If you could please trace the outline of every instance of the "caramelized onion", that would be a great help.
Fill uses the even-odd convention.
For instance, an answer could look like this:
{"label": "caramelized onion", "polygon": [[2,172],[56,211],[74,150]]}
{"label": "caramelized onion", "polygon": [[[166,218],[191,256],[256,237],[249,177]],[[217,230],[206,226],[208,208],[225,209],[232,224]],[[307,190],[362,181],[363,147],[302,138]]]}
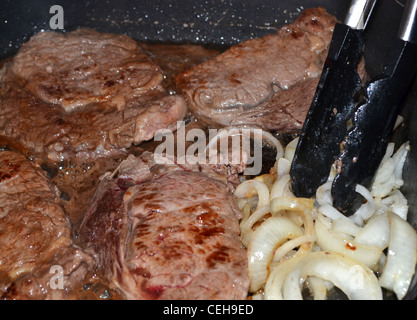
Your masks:
{"label": "caramelized onion", "polygon": [[[334,285],[343,291],[351,299],[382,299],[382,287],[394,291],[400,300],[404,297],[410,284],[417,261],[417,233],[406,220],[408,211],[407,200],[399,189],[403,183],[401,175],[410,144],[403,144],[394,154],[394,144],[389,144],[371,191],[360,185],[355,189],[367,200],[351,217],[347,217],[333,207],[331,189],[335,173],[335,166],[331,168],[328,181],[317,189],[316,197],[311,199],[297,198],[291,193],[289,170],[296,144],[294,140],[284,154],[284,158],[277,159],[274,169],[271,173],[243,183],[238,188],[236,194],[239,198],[239,208],[245,213],[241,223],[243,243],[248,247],[249,271],[251,282],[251,291],[256,299],[302,299],[301,289],[303,283],[309,287],[313,298],[317,300],[327,299],[327,289]],[[375,272],[383,272],[380,281],[376,278]],[[388,248],[387,257],[383,251]]]}

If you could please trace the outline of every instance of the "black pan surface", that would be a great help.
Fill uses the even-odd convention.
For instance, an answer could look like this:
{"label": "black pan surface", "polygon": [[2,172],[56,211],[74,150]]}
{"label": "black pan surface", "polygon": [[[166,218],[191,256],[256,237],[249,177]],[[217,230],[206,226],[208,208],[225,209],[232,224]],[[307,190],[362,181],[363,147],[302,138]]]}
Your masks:
{"label": "black pan surface", "polygon": [[[50,30],[50,19],[54,14],[49,12],[52,5],[61,5],[64,11],[64,32],[74,30],[80,27],[90,27],[102,32],[110,32],[126,34],[137,40],[153,42],[176,43],[196,43],[219,49],[224,48],[250,38],[260,37],[277,31],[281,26],[294,20],[300,12],[307,8],[322,6],[341,20],[343,20],[349,6],[350,0],[197,0],[119,0],[115,1],[93,0],[83,1],[75,0],[0,0],[0,60],[10,57],[34,34],[42,30]],[[378,73],[381,69],[385,53],[388,49],[389,40],[396,35],[405,0],[385,0],[378,3],[367,30],[368,42],[365,52],[368,73],[372,76]],[[417,114],[413,111],[417,105],[417,81],[415,81],[410,92],[402,113],[405,119],[405,125],[396,132],[394,139],[400,143],[408,140],[411,144],[411,153],[404,170],[405,184],[403,190],[408,199],[410,207],[409,216],[410,223],[417,229]],[[415,277],[406,299],[417,299],[417,277]]]}

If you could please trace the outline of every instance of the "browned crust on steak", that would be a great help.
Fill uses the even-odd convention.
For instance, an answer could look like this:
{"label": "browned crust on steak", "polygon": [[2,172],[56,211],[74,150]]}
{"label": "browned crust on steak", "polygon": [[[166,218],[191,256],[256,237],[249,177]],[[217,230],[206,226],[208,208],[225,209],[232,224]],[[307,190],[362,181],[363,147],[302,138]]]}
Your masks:
{"label": "browned crust on steak", "polygon": [[129,299],[246,299],[249,284],[246,252],[241,243],[238,220],[241,215],[225,182],[227,170],[219,171],[199,166],[161,165],[155,164],[150,153],[144,153],[140,158],[130,157],[120,165],[118,172],[104,176],[80,230],[81,240],[91,250],[97,254],[107,279]]}
{"label": "browned crust on steak", "polygon": [[146,56],[133,39],[123,35],[100,33],[87,28],[65,34],[54,32],[42,32],[37,34],[24,44],[14,58],[3,67],[0,85],[0,134],[16,139],[35,152],[46,153],[51,160],[63,160],[73,157],[90,160],[100,157],[119,157],[121,153],[134,144],[151,139],[158,129],[175,129],[176,123],[185,117],[187,110],[186,103],[182,97],[170,94],[162,87],[163,75],[159,68]]}
{"label": "browned crust on steak", "polygon": [[261,38],[248,40],[234,46],[218,56],[178,75],[176,79],[177,88],[185,97],[191,110],[200,119],[211,124],[229,125],[240,124],[255,124],[269,130],[292,131],[299,129],[310,106],[328,49],[336,21],[335,17],[329,14],[322,8],[305,10],[294,23],[283,27],[275,34],[271,34]]}

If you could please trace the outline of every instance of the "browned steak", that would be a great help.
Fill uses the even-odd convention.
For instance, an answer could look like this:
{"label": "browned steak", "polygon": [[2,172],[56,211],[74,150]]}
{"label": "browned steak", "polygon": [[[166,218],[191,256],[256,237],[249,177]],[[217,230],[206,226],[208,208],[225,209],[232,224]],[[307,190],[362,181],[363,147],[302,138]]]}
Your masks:
{"label": "browned steak", "polygon": [[177,121],[183,119],[188,108],[182,97],[169,94],[162,86],[163,76],[160,70],[143,52],[134,40],[124,35],[106,34],[87,29],[81,29],[65,34],[54,32],[40,32],[23,45],[15,57],[5,65],[1,72],[0,103],[0,134],[16,139],[34,151],[47,153],[50,159],[61,160],[74,156],[86,159],[118,155],[126,148],[152,138],[156,130],[163,128],[175,129]]}
{"label": "browned steak", "polygon": [[176,82],[179,91],[183,93],[191,110],[201,119],[211,124],[230,125],[245,124],[258,125],[267,130],[292,131],[300,129],[312,100],[327,53],[336,21],[335,17],[329,14],[322,8],[305,10],[293,24],[282,27],[276,34],[271,34],[261,38],[248,40],[232,47],[228,50],[214,58],[178,75]]}
{"label": "browned steak", "polygon": [[226,167],[205,167],[155,164],[152,153],[146,152],[139,157],[129,156],[113,174],[108,173],[103,177],[80,229],[80,240],[99,257],[99,262],[110,283],[124,293],[128,299],[246,299],[249,284],[246,253],[241,243],[238,221],[240,215],[228,186]]}
{"label": "browned steak", "polygon": [[156,64],[160,67],[164,74],[165,80],[165,86],[170,92],[175,92],[175,77],[180,73],[192,67],[217,56],[220,52],[213,49],[204,48],[203,46],[195,44],[183,44],[179,45],[175,44],[167,44],[139,43],[140,46],[151,59]]}
{"label": "browned steak", "polygon": [[[71,226],[64,211],[60,206],[56,188],[48,181],[41,171],[35,168],[25,157],[18,153],[10,151],[0,151],[0,297],[4,299],[55,299],[70,298],[74,288],[79,286],[87,272],[93,265],[93,258],[74,245],[71,239]],[[59,276],[63,281],[62,288],[59,284]],[[51,266],[58,267],[51,272]],[[56,284],[55,288],[51,283]]]}

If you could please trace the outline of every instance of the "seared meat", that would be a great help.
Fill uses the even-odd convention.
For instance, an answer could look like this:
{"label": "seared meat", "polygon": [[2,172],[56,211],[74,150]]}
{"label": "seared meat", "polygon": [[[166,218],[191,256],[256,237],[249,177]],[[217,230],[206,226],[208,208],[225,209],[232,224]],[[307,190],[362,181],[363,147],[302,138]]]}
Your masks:
{"label": "seared meat", "polygon": [[240,214],[228,187],[228,171],[226,167],[165,165],[155,164],[152,153],[146,152],[140,157],[129,156],[113,174],[107,173],[102,179],[80,229],[80,240],[96,254],[109,282],[124,293],[128,299],[246,299],[249,284],[246,253],[240,241],[238,221]]}
{"label": "seared meat", "polygon": [[217,56],[220,52],[216,50],[205,48],[199,45],[189,44],[178,45],[174,44],[159,44],[139,43],[140,46],[153,62],[159,66],[163,72],[165,77],[165,86],[170,92],[175,92],[175,77],[180,73],[192,67]]}
{"label": "seared meat", "polygon": [[271,34],[259,39],[251,39],[234,46],[225,52],[212,59],[178,75],[176,82],[179,91],[183,93],[191,110],[201,119],[211,124],[230,125],[245,124],[258,125],[267,130],[276,130],[288,132],[300,129],[312,100],[327,53],[336,21],[335,17],[329,14],[322,8],[305,10],[293,24],[284,27],[275,34]]}
{"label": "seared meat", "polygon": [[[51,299],[70,298],[74,288],[80,284],[87,272],[93,265],[93,258],[74,245],[71,239],[71,226],[64,211],[60,206],[56,188],[48,181],[41,171],[36,168],[21,154],[10,151],[0,151],[0,158],[0,296],[4,299]],[[51,278],[57,280],[56,287],[50,284]],[[59,275],[63,281],[63,287],[59,287]],[[50,273],[52,265],[58,267]]]}
{"label": "seared meat", "polygon": [[35,152],[47,152],[49,159],[60,160],[75,156],[84,159],[119,156],[124,149],[152,138],[156,130],[163,128],[175,129],[177,121],[183,119],[187,110],[186,103],[182,97],[171,95],[162,87],[163,76],[159,68],[143,53],[134,40],[124,35],[104,34],[89,29],[81,29],[70,33],[44,32],[36,34],[28,43],[23,45],[17,54],[2,70],[0,94],[0,134],[15,138]]}

